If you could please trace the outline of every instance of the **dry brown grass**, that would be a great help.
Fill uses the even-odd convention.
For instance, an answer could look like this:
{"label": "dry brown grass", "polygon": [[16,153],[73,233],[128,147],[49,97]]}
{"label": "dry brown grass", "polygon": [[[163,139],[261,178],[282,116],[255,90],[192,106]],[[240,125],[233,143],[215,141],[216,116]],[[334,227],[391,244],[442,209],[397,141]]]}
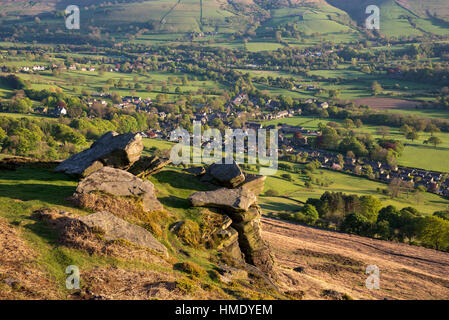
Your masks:
{"label": "dry brown grass", "polygon": [[[81,274],[84,286],[89,289],[84,291],[79,295],[73,298],[92,299],[92,298],[103,299],[144,300],[152,299],[173,300],[206,299],[225,299],[229,298],[222,290],[215,288],[203,288],[201,284],[181,277],[177,275],[163,272],[144,270],[125,270],[117,268],[97,268]],[[193,286],[192,290],[186,290],[180,284],[186,282]]]}
{"label": "dry brown grass", "polygon": [[37,254],[25,241],[20,238],[19,232],[5,221],[0,220],[0,300],[7,299],[56,299],[56,285],[47,274],[43,272],[36,262]]}
{"label": "dry brown grass", "polygon": [[[304,291],[304,299],[331,299],[328,295],[323,295],[323,290],[333,290],[342,294],[346,294],[355,299],[449,299],[449,253],[413,246],[312,228],[266,218],[263,218],[263,238],[271,244],[278,263],[280,278],[278,284],[285,293],[300,290]],[[364,284],[368,276],[365,272],[367,265],[377,265],[380,270],[380,290],[368,290]]]}

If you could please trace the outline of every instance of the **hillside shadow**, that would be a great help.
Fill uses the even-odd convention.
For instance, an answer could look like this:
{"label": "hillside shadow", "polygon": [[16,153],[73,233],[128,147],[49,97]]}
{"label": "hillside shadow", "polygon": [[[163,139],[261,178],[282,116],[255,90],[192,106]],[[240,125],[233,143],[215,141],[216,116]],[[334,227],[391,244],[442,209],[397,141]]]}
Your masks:
{"label": "hillside shadow", "polygon": [[190,202],[186,199],[182,198],[172,195],[169,196],[160,198],[158,198],[158,199],[164,206],[181,209],[187,209],[191,207],[191,206]]}
{"label": "hillside shadow", "polygon": [[45,202],[56,205],[68,205],[64,200],[75,192],[76,187],[70,186],[63,186],[48,184],[19,184],[15,185],[11,184],[0,184],[0,196],[23,201],[33,201],[33,200]]}
{"label": "hillside shadow", "polygon": [[5,170],[0,169],[0,180],[23,181],[31,180],[44,181],[48,181],[52,182],[57,181],[66,181],[79,182],[75,177],[70,176],[63,173],[59,173],[53,172],[53,169],[43,168],[38,168],[22,167],[15,170]]}
{"label": "hillside shadow", "polygon": [[159,183],[165,183],[170,185],[171,187],[179,189],[190,190],[207,191],[208,189],[206,185],[201,182],[198,178],[192,175],[185,173],[171,170],[167,170],[158,173],[153,176]]}
{"label": "hillside shadow", "polygon": [[421,143],[422,144],[412,143],[406,143],[408,144],[404,144],[404,146],[410,146],[417,147],[429,150],[438,151],[445,151],[449,150],[449,147],[445,147],[437,146],[436,148],[432,145],[425,144]]}
{"label": "hillside shadow", "polygon": [[24,227],[41,238],[46,240],[49,244],[56,245],[58,242],[58,232],[54,229],[53,229],[46,223],[42,221],[36,220],[34,218],[35,222],[35,223],[28,224]]}

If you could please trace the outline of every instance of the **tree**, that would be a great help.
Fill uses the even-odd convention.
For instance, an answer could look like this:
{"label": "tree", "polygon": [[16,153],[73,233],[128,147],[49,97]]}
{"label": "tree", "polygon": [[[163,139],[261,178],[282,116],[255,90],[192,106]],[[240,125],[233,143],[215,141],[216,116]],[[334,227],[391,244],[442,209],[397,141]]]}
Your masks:
{"label": "tree", "polygon": [[386,207],[385,207],[380,210],[378,215],[377,222],[378,225],[384,221],[388,222],[389,229],[390,229],[388,233],[390,236],[396,235],[397,237],[397,232],[395,232],[399,229],[400,225],[400,213],[397,208],[391,205],[390,205]]}
{"label": "tree", "polygon": [[333,99],[337,99],[340,95],[342,93],[338,90],[336,89],[332,89],[328,91],[329,98]]}
{"label": "tree", "polygon": [[371,86],[372,91],[375,96],[376,96],[382,93],[383,89],[381,85],[376,81],[374,81]]}
{"label": "tree", "polygon": [[437,145],[442,144],[442,140],[439,138],[435,136],[432,136],[430,137],[422,143],[426,144],[430,144],[434,145],[435,149],[437,146]]}
{"label": "tree", "polygon": [[443,219],[439,217],[433,216],[428,216],[420,220],[419,227],[419,238],[423,244],[430,246],[436,249],[436,250],[445,249],[449,246],[449,221]]}
{"label": "tree", "polygon": [[356,213],[352,213],[350,214],[345,216],[345,218],[340,227],[341,231],[349,233],[367,236],[372,232],[370,232],[371,228],[371,224],[369,220],[364,216],[360,214]]}
{"label": "tree", "polygon": [[318,212],[314,206],[310,204],[305,204],[301,211],[305,216],[309,217],[314,220],[318,219],[319,217],[319,216]]}
{"label": "tree", "polygon": [[[436,216],[446,220],[449,221],[449,210],[445,210],[447,211],[438,211],[433,214],[433,216]],[[0,140],[1,142],[1,137]]]}
{"label": "tree", "polygon": [[301,211],[294,214],[295,220],[308,224],[313,224],[319,217],[319,216],[318,212],[314,206],[310,204],[306,204],[301,210]]}
{"label": "tree", "polygon": [[3,141],[6,139],[7,136],[7,133],[0,127],[0,153],[2,150]]}
{"label": "tree", "polygon": [[354,128],[355,124],[354,124],[353,120],[346,118],[348,119],[343,120],[342,124],[344,128],[348,129],[353,128]]}
{"label": "tree", "polygon": [[425,132],[430,132],[432,137],[435,132],[440,132],[440,130],[435,124],[431,123],[427,124],[427,125],[425,129]]}
{"label": "tree", "polygon": [[354,123],[357,128],[361,128],[363,125],[363,123],[360,119],[356,119],[354,122]]}
{"label": "tree", "polygon": [[376,133],[381,136],[382,136],[383,139],[390,134],[390,128],[386,126],[380,126],[376,131]]}
{"label": "tree", "polygon": [[410,131],[406,133],[406,137],[408,140],[412,140],[412,142],[415,140],[419,139],[419,134],[415,131]]}
{"label": "tree", "polygon": [[382,204],[380,200],[370,195],[366,196],[361,196],[360,198],[361,210],[361,214],[365,216],[370,222],[376,222],[377,220],[378,214],[382,207]]}
{"label": "tree", "polygon": [[14,99],[11,103],[11,105],[9,109],[10,112],[23,113],[27,113],[31,111],[32,102],[31,101],[29,98],[25,98],[21,99]]}
{"label": "tree", "polygon": [[119,93],[117,92],[113,92],[111,95],[111,99],[113,103],[117,104],[122,102],[122,99]]}

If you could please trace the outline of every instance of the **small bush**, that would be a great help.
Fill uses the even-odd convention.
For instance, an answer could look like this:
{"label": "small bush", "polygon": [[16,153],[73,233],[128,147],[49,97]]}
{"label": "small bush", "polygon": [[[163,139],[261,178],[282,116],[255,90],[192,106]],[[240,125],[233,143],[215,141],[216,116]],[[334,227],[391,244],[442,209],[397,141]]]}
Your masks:
{"label": "small bush", "polygon": [[193,247],[197,247],[200,245],[201,239],[201,234],[199,225],[195,222],[190,220],[186,220],[179,228],[177,232],[177,237],[181,240],[186,244]]}
{"label": "small bush", "polygon": [[192,262],[187,261],[185,262],[179,263],[175,265],[175,268],[182,271],[187,273],[188,274],[198,277],[201,277],[205,275],[206,273],[204,269],[198,265]]}
{"label": "small bush", "polygon": [[270,189],[266,191],[265,194],[267,196],[277,196],[279,195],[278,191]]}
{"label": "small bush", "polygon": [[177,288],[186,293],[190,293],[194,291],[197,287],[195,283],[192,281],[188,279],[183,278],[176,281],[176,288]]}

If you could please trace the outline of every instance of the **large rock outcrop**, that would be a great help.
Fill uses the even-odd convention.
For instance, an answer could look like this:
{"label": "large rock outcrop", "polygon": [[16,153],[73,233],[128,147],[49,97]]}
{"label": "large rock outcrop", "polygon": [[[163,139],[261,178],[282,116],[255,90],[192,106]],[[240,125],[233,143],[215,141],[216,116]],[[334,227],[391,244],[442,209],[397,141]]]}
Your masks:
{"label": "large rock outcrop", "polygon": [[245,173],[245,181],[239,186],[242,188],[248,190],[256,195],[260,195],[264,190],[266,176],[259,175],[255,174]]}
{"label": "large rock outcrop", "polygon": [[[130,173],[122,170],[108,167],[104,167],[99,170],[91,174],[80,182],[72,199],[78,205],[95,211],[106,210],[115,213],[122,210],[133,210],[132,206],[137,206],[141,205],[142,209],[147,212],[149,211],[162,210],[163,206],[157,199],[154,186],[150,181],[144,181]],[[106,195],[114,196],[112,198]]]}
{"label": "large rock outcrop", "polygon": [[[274,270],[274,259],[268,246],[263,240],[261,236],[261,212],[260,208],[257,204],[257,194],[262,192],[264,185],[265,177],[256,175],[247,175],[243,180],[239,178],[238,188],[233,189],[223,188],[214,191],[196,192],[189,197],[190,203],[194,206],[220,208],[232,221],[231,225],[232,229],[237,231],[238,235],[238,239],[239,249],[244,255],[246,262],[255,266],[265,274],[272,278],[276,278],[276,274]],[[214,172],[224,172],[230,165],[223,165],[215,164]],[[228,175],[236,177],[237,170],[233,170],[234,174]],[[207,174],[210,174],[210,168]]]}
{"label": "large rock outcrop", "polygon": [[241,168],[237,165],[235,161],[229,164],[224,163],[225,160],[223,159],[222,164],[216,163],[208,167],[207,171],[203,177],[202,176],[202,181],[207,182],[211,182],[223,187],[230,188],[236,188],[245,181],[245,176]]}
{"label": "large rock outcrop", "polygon": [[122,169],[126,169],[139,160],[143,149],[142,136],[138,134],[129,133],[120,135],[116,132],[111,131],[105,134],[88,149],[74,155],[61,163],[55,170],[57,172],[63,172],[72,175],[85,177],[105,166],[108,166]]}
{"label": "large rock outcrop", "polygon": [[161,244],[152,234],[143,228],[123,220],[108,212],[102,211],[86,216],[79,217],[79,220],[91,228],[101,231],[105,240],[115,240],[124,239],[134,244],[156,251],[168,257],[168,253],[166,247]]}
{"label": "large rock outcrop", "polygon": [[256,196],[251,192],[247,190],[241,188],[237,189],[232,189],[222,188],[212,191],[196,192],[189,197],[189,201],[193,206],[202,207],[210,207],[223,208],[229,211],[234,212],[244,212],[248,210],[257,200]]}
{"label": "large rock outcrop", "polygon": [[[143,228],[128,222],[106,211],[96,213],[85,216],[80,215],[53,209],[43,208],[33,212],[33,217],[47,222],[46,223],[51,227],[57,230],[59,234],[59,242],[68,246],[87,250],[91,252],[103,253],[108,251],[112,253],[109,243],[105,247],[99,242],[117,240],[125,240],[135,245],[152,250],[166,257],[168,256],[168,251],[152,234]],[[94,236],[94,234],[102,236],[100,237]]]}
{"label": "large rock outcrop", "polygon": [[145,178],[155,174],[159,172],[167,165],[171,163],[170,159],[162,158],[155,156],[152,157],[142,157],[129,168],[128,171],[136,176],[141,178]]}
{"label": "large rock outcrop", "polygon": [[263,272],[268,275],[273,276],[274,265],[274,261],[269,248],[262,238],[261,233],[261,224],[260,220],[261,216],[261,210],[257,205],[253,205],[247,212],[241,213],[236,213],[232,214],[232,221],[233,219],[232,227],[237,230],[239,237],[239,243],[241,251],[245,254],[245,258],[247,262],[259,268]]}

